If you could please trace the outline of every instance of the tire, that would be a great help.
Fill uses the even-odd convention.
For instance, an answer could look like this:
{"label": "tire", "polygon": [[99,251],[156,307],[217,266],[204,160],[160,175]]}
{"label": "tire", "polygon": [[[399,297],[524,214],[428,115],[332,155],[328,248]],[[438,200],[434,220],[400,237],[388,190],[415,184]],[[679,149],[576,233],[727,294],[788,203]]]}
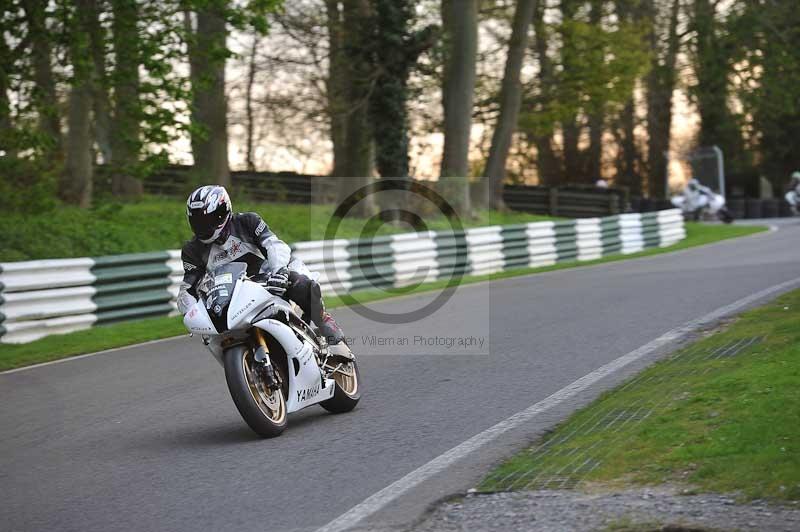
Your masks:
{"label": "tire", "polygon": [[719,218],[723,223],[728,224],[732,223],[734,221],[734,217],[731,214],[727,209],[723,207],[723,208],[719,210],[718,214]]}
{"label": "tire", "polygon": [[357,363],[354,359],[353,362],[353,374],[355,378],[355,386],[349,394],[340,384],[340,380],[341,374],[334,373],[335,389],[333,397],[320,403],[323,408],[328,411],[335,414],[350,412],[356,407],[361,397],[362,388],[360,374]]}
{"label": "tire", "polygon": [[[248,377],[249,362],[252,361],[252,352],[248,346],[236,346],[224,352],[224,367],[226,379],[230,394],[237,409],[250,428],[260,436],[268,438],[280,435],[285,429],[287,425],[287,411],[284,391],[275,392],[271,397],[276,410],[272,413],[263,395],[265,391],[259,387],[259,383]],[[283,382],[287,382],[283,371],[279,364],[273,364],[274,371],[279,374]]]}

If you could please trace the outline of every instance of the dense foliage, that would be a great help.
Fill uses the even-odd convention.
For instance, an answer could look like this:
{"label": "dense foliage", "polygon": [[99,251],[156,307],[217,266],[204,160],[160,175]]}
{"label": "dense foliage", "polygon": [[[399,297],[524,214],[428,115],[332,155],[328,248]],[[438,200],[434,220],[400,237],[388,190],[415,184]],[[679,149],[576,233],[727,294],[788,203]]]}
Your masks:
{"label": "dense foliage", "polygon": [[[230,160],[252,168],[279,170],[292,163],[296,170],[343,176],[340,198],[374,177],[439,176],[477,178],[483,172],[502,189],[503,181],[592,182],[601,176],[645,196],[666,193],[667,157],[715,144],[724,150],[729,178],[748,194],[756,193],[760,174],[780,188],[797,163],[800,134],[800,105],[796,88],[800,79],[800,12],[789,2],[766,0],[485,0],[460,10],[449,0],[298,0],[282,5],[280,0],[8,0],[0,17],[0,193],[6,210],[36,212],[62,202],[89,208],[101,198],[93,188],[95,168],[100,163],[114,199],[135,198],[142,193],[140,179],[168,162],[195,162],[195,180],[228,182]],[[697,130],[674,129],[673,109],[699,117]],[[467,178],[447,194],[468,206]],[[457,37],[463,43],[455,54],[449,44]],[[674,105],[682,92],[690,106]],[[469,96],[458,88],[475,86]]]}

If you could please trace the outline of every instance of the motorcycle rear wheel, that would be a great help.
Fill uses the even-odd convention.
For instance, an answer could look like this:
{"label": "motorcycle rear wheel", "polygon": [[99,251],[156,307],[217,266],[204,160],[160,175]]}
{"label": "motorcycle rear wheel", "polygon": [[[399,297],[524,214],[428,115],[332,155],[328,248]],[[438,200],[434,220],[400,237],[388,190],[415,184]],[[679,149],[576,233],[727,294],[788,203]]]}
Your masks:
{"label": "motorcycle rear wheel", "polygon": [[[224,365],[226,380],[232,399],[242,417],[251,429],[263,437],[274,437],[280,435],[285,429],[287,425],[287,412],[285,396],[282,390],[275,390],[270,393],[264,385],[260,377],[256,373],[252,350],[245,346],[236,346],[226,351],[224,355]],[[273,364],[273,369],[283,383],[287,383],[286,378],[281,367],[277,364]]]}
{"label": "motorcycle rear wheel", "polygon": [[731,215],[730,211],[726,210],[728,209],[724,207],[723,208],[719,210],[718,215],[719,218],[723,223],[728,224],[732,223],[734,221],[734,217]]}
{"label": "motorcycle rear wheel", "polygon": [[332,413],[345,413],[353,410],[359,402],[361,395],[361,383],[360,374],[356,360],[345,365],[331,375],[335,382],[335,388],[333,397],[320,403],[323,408]]}

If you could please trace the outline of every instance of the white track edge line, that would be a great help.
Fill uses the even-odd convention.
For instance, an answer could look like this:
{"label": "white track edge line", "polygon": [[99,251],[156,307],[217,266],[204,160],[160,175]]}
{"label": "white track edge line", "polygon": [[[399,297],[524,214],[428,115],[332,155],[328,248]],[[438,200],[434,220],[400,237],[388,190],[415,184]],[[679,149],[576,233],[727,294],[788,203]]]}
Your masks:
{"label": "white track edge line", "polygon": [[317,532],[342,532],[354,526],[366,518],[376,513],[407,492],[503,434],[531,420],[540,414],[574,396],[627,365],[687,336],[699,328],[732,314],[764,299],[796,287],[800,285],[800,278],[795,278],[747,296],[669,331],[648,343],[612,361],[582,377],[546,398],[515,414],[454,447],[374,494],[317,530]]}

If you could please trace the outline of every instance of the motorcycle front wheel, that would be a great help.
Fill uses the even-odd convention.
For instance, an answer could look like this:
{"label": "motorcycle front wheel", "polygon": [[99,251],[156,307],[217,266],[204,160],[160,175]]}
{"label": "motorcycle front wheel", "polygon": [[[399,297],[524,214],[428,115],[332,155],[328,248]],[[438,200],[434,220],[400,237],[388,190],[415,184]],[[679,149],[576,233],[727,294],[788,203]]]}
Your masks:
{"label": "motorcycle front wheel", "polygon": [[[224,352],[224,365],[226,380],[230,393],[238,411],[250,428],[262,437],[274,437],[279,435],[285,430],[287,423],[287,411],[285,397],[282,390],[269,391],[256,371],[255,361],[252,350],[246,346],[236,346]],[[273,369],[283,383],[287,382],[286,378],[280,365],[273,363]]]}

